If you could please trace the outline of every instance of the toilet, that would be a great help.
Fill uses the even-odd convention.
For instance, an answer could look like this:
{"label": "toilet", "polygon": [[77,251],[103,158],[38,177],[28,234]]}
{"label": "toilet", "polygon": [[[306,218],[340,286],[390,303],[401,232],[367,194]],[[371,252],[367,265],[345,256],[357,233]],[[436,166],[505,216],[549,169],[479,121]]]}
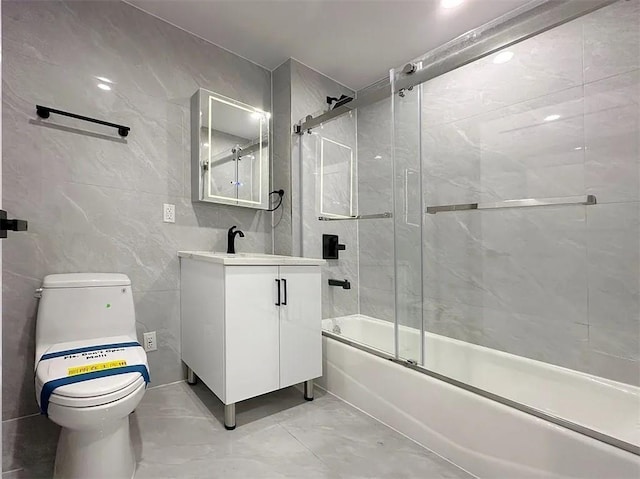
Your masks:
{"label": "toilet", "polygon": [[129,416],[140,403],[149,381],[146,353],[137,340],[131,282],[125,274],[75,273],[49,275],[44,278],[38,310],[36,328],[35,381],[36,399],[42,413],[61,427],[55,462],[54,477],[68,479],[92,478],[129,479],[133,477],[136,464],[129,429]]}

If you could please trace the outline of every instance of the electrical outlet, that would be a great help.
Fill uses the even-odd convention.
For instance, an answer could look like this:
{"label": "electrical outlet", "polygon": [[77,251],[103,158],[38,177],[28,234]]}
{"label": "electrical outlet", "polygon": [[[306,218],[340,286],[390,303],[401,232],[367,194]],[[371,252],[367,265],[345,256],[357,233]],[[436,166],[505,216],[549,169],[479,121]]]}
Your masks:
{"label": "electrical outlet", "polygon": [[163,204],[163,221],[167,223],[175,223],[175,205],[173,204]]}
{"label": "electrical outlet", "polygon": [[148,332],[144,333],[143,337],[144,347],[145,351],[153,351],[157,350],[156,333],[155,331],[151,331],[153,332]]}

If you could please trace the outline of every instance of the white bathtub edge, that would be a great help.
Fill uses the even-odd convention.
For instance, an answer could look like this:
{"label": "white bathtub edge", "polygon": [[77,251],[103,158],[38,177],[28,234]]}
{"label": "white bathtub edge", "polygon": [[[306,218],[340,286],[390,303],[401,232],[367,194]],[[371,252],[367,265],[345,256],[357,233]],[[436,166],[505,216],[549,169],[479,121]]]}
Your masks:
{"label": "white bathtub edge", "polygon": [[529,477],[533,478],[560,477],[591,478],[611,477],[636,479],[640,474],[640,457],[600,442],[504,405],[362,351],[329,338],[323,337],[323,375],[317,385],[459,467],[478,477]]}
{"label": "white bathtub edge", "polygon": [[447,458],[428,448],[413,438],[369,413],[365,410],[350,402],[346,399],[328,390],[319,384],[323,377],[316,379],[316,387],[345,403],[364,414],[387,427],[421,447],[427,450],[452,465],[462,470],[471,476],[480,479],[471,472],[464,469]]}

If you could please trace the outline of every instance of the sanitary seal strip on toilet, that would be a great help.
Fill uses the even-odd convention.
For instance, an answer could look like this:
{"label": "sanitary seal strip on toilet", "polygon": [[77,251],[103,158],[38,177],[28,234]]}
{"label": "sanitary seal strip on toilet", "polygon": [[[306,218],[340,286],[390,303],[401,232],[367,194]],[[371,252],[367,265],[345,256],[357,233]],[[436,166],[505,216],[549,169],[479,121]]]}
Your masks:
{"label": "sanitary seal strip on toilet", "polygon": [[[44,354],[38,363],[36,370],[37,379],[36,384],[39,389],[40,407],[42,414],[47,415],[50,397],[56,389],[65,386],[103,378],[138,372],[143,377],[146,385],[150,380],[146,360],[146,356],[140,344],[136,342],[115,343],[82,347]],[[78,396],[86,396],[86,392]]]}

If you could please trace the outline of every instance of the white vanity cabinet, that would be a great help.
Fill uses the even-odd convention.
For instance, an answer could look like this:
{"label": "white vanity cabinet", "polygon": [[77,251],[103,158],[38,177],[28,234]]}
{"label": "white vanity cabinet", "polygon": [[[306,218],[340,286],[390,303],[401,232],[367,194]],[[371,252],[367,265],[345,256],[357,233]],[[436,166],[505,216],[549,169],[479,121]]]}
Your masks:
{"label": "white vanity cabinet", "polygon": [[[194,373],[228,406],[240,401],[295,384],[309,381],[322,375],[321,318],[321,278],[320,267],[324,260],[268,255],[231,255],[211,253],[180,252],[181,284],[181,349],[183,362],[187,365],[190,375]],[[231,430],[235,425],[234,409],[225,407],[225,425]],[[312,390],[305,393],[308,399],[312,399]]]}

